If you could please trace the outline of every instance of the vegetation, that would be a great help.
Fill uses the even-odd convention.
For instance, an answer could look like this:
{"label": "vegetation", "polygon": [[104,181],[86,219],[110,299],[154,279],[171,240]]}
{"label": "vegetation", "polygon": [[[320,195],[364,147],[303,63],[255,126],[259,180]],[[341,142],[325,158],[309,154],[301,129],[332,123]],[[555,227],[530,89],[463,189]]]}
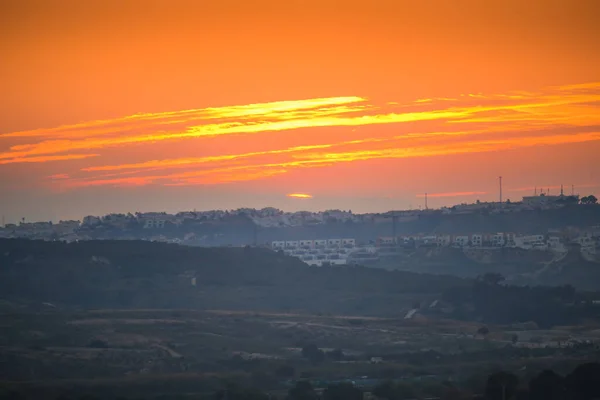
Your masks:
{"label": "vegetation", "polygon": [[[412,294],[435,295],[451,287],[468,283],[456,277],[427,275],[405,272],[394,272],[360,267],[310,268],[299,260],[259,248],[199,248],[141,241],[94,241],[71,243],[18,240],[0,240],[0,291],[6,299],[26,299],[31,301],[89,308],[169,308],[232,309],[283,311],[299,310],[327,313],[385,315],[397,314],[405,296]],[[192,276],[196,278],[196,287],[191,282]]]}
{"label": "vegetation", "polygon": [[[600,397],[600,363],[585,363],[578,366],[564,378],[552,370],[544,370],[531,378],[528,383],[522,383],[517,375],[502,370],[489,375],[485,384],[483,396],[474,396],[468,387],[456,385],[446,381],[436,389],[438,399],[454,400],[478,398],[488,400],[593,400]],[[286,394],[278,398],[288,400],[364,400],[366,391],[379,400],[404,400],[421,398],[426,393],[418,388],[388,380],[373,387],[360,387],[349,382],[332,383],[321,391],[316,390],[308,381],[298,381]],[[170,399],[261,400],[277,399],[278,397],[253,387],[245,387],[238,384],[227,383],[223,388],[217,390],[212,394],[204,396],[190,396],[131,397],[128,399]],[[99,400],[107,397],[100,395],[83,395],[61,394],[55,397],[42,397],[46,399],[67,400]],[[15,390],[0,392],[0,400],[24,400],[32,398]],[[124,396],[117,399],[128,400]]]}
{"label": "vegetation", "polygon": [[[310,268],[297,260],[262,249],[246,248],[209,249],[133,241],[124,242],[102,241],[73,243],[1,240],[0,253],[0,399],[77,400],[91,394],[99,399],[228,399],[258,400],[267,399],[311,400],[362,399],[368,393],[387,400],[435,397],[451,400],[486,394],[490,398],[588,400],[599,370],[596,364],[577,365],[600,357],[596,294],[578,292],[572,287],[519,287],[506,285],[501,274],[485,274],[476,279],[352,267]],[[418,311],[404,319],[410,309]]]}
{"label": "vegetation", "polygon": [[466,289],[462,287],[451,288],[443,294],[443,298],[455,307],[452,315],[457,318],[473,320],[480,320],[490,323],[504,324],[533,321],[540,327],[551,327],[557,325],[567,325],[576,323],[587,317],[596,317],[597,309],[586,301],[585,296],[578,295],[573,287],[569,285],[558,287],[525,287],[501,285],[503,278],[498,274],[487,274],[473,282],[470,288]]}

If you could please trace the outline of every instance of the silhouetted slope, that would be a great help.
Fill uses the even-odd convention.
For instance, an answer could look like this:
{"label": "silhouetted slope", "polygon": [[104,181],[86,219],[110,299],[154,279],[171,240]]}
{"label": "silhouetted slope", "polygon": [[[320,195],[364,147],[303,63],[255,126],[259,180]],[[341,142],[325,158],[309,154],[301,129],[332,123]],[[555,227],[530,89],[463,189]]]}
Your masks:
{"label": "silhouetted slope", "polygon": [[[141,241],[91,241],[71,243],[18,240],[0,240],[0,293],[5,298],[16,298],[86,307],[216,308],[281,310],[301,310],[329,312],[382,314],[397,313],[406,302],[406,296],[415,293],[426,297],[437,294],[452,286],[468,284],[459,278],[447,276],[431,276],[407,272],[394,272],[358,267],[312,268],[296,259],[264,249],[250,248],[211,248],[191,247]],[[192,286],[192,277],[196,277],[196,286]]]}

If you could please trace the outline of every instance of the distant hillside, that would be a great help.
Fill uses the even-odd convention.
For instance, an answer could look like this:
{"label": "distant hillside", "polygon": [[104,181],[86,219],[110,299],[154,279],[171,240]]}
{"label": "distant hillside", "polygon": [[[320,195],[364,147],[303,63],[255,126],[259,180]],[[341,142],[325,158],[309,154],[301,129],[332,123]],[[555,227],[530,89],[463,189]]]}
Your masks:
{"label": "distant hillside", "polygon": [[0,240],[0,299],[12,304],[45,308],[146,309],[210,309],[308,313],[391,317],[402,318],[409,310],[423,306],[426,313],[434,300],[444,299],[451,305],[439,316],[498,323],[536,321],[547,326],[571,323],[597,314],[597,310],[590,308],[572,308],[572,304],[588,304],[584,297],[577,298],[573,287],[560,287],[555,289],[508,286],[498,285],[504,279],[496,274],[483,272],[483,280],[462,279],[456,276],[434,275],[360,267],[310,267],[294,258],[260,248],[201,248],[143,241],[88,241],[72,243],[18,240]]}
{"label": "distant hillside", "polygon": [[486,273],[500,273],[512,284],[525,285],[539,285],[556,286],[569,284],[581,290],[600,290],[600,263],[587,260],[582,256],[579,246],[569,246],[567,254],[562,254],[539,250],[528,250],[517,248],[480,249],[472,248],[466,250],[449,247],[436,247],[430,248],[424,247],[401,251],[397,256],[384,259],[372,266],[391,270],[399,270],[435,274],[446,274],[468,278],[475,278]]}
{"label": "distant hillside", "polygon": [[[551,229],[560,229],[573,226],[582,227],[587,227],[600,224],[600,206],[596,205],[586,206],[578,205],[551,210],[544,210],[524,211],[500,214],[491,214],[485,211],[479,213],[448,215],[436,211],[429,214],[421,214],[417,220],[406,222],[398,222],[395,229],[397,234],[438,233],[455,234],[481,232],[499,232],[544,233]],[[374,223],[332,223],[301,227],[273,228],[260,228],[258,238],[262,241],[280,240],[315,239],[344,236],[363,240],[371,239],[381,236],[391,236],[394,231],[391,217],[388,222]]]}
{"label": "distant hillside", "polygon": [[[349,237],[362,241],[369,241],[381,236],[391,236],[394,231],[391,217],[380,219],[376,222],[337,222],[331,221],[321,224],[312,224],[301,226],[273,227],[268,228],[256,226],[250,218],[245,216],[230,216],[219,221],[189,221],[181,225],[167,224],[164,228],[146,229],[137,224],[123,228],[116,228],[102,225],[83,230],[82,234],[94,239],[139,239],[160,236],[183,239],[187,238],[189,244],[207,246],[230,245],[243,245],[257,243],[269,243],[276,240],[320,239]],[[397,234],[439,233],[454,234],[481,232],[499,232],[544,233],[551,229],[559,229],[572,226],[585,227],[600,224],[600,205],[577,205],[551,210],[522,211],[500,214],[491,214],[486,210],[470,214],[442,214],[440,210],[423,213],[415,220],[397,223],[395,230]],[[194,233],[194,239],[189,239],[190,233]]]}

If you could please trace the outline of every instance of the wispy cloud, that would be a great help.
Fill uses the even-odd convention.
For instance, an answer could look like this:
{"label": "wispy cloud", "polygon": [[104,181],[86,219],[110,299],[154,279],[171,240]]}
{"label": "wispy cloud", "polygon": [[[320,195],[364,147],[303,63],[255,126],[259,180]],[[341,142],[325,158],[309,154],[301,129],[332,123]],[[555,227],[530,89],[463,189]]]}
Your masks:
{"label": "wispy cloud", "polygon": [[301,193],[290,193],[292,194],[288,194],[287,197],[303,199],[309,199],[313,198],[313,196],[309,194]]}
{"label": "wispy cloud", "polygon": [[11,158],[3,159],[5,160],[0,159],[0,164],[25,163],[42,163],[54,161],[81,160],[80,159],[100,156],[98,154],[67,154],[65,155],[42,156],[26,157],[21,157],[19,156]]}
{"label": "wispy cloud", "polygon": [[[63,171],[57,171],[51,181],[66,187],[121,185],[200,185],[255,180],[281,175],[302,168],[315,168],[364,160],[410,158],[508,150],[516,148],[586,142],[600,140],[600,83],[589,83],[543,89],[539,92],[517,92],[494,94],[471,93],[451,98],[420,99],[406,105],[392,101],[377,105],[362,97],[348,96],[154,113],[142,113],[124,117],[0,135],[0,164],[36,163],[62,161]],[[345,137],[330,133],[350,126]],[[159,151],[180,143],[185,145],[176,151]],[[257,137],[256,141],[239,144],[246,137]],[[131,159],[131,149],[145,147]],[[210,143],[212,151],[205,150],[205,145]],[[468,196],[469,192],[455,195]]]}

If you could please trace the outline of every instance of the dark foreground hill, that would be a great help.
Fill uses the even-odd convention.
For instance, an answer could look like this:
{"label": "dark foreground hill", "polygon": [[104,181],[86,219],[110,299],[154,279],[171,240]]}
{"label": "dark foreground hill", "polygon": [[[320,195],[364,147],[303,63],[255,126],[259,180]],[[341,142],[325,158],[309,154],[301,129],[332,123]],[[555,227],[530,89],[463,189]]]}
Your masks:
{"label": "dark foreground hill", "polygon": [[6,298],[90,308],[173,308],[261,310],[282,311],[300,310],[314,312],[381,315],[401,312],[416,294],[425,300],[438,295],[451,287],[466,286],[468,282],[456,277],[428,275],[405,272],[395,272],[359,267],[311,268],[297,259],[259,248],[201,248],[143,241],[88,241],[71,243],[18,240],[0,240],[0,293]]}
{"label": "dark foreground hill", "polygon": [[425,274],[360,267],[310,267],[296,259],[264,249],[256,248],[204,248],[140,241],[91,241],[71,243],[18,240],[1,240],[0,245],[0,297],[11,302],[72,308],[119,309],[183,309],[212,310],[216,309],[400,317],[412,308],[423,308],[422,313],[432,313],[428,304],[441,299],[447,305],[439,316],[495,323],[506,323],[534,321],[546,326],[575,323],[583,318],[594,317],[598,313],[589,300],[570,286],[553,288],[536,288],[501,285],[502,277],[491,273],[483,279],[463,279],[454,276]]}

